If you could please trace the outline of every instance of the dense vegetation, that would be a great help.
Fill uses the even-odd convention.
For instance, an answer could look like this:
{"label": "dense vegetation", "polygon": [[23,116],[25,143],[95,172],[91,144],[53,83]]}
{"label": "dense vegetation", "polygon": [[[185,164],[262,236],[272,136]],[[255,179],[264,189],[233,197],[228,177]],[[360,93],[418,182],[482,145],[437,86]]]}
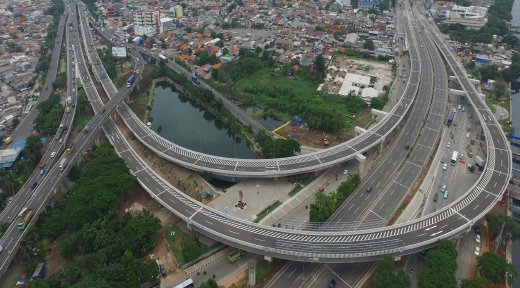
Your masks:
{"label": "dense vegetation", "polygon": [[507,24],[512,18],[511,12],[513,0],[497,0],[489,9],[488,18],[486,24],[478,30],[471,29],[461,24],[446,24],[446,23],[439,25],[439,29],[444,33],[449,33],[451,38],[462,43],[491,43],[494,35],[502,36],[504,41],[513,48],[517,47],[520,43],[518,38],[508,30]]}
{"label": "dense vegetation", "polygon": [[438,247],[427,252],[424,261],[424,267],[418,276],[418,281],[419,287],[426,288],[448,288],[457,287],[457,281],[455,277],[455,273],[457,268],[457,252],[452,242],[448,240],[440,240]]}
{"label": "dense vegetation", "polygon": [[0,193],[0,207],[4,207],[6,203],[7,198],[17,193],[32,173],[41,158],[43,145],[39,136],[31,135],[26,140],[26,144],[18,159],[10,169],[0,169],[0,189],[3,193]]}
{"label": "dense vegetation", "polygon": [[[102,145],[90,153],[91,161],[79,169],[79,178],[66,195],[51,208],[46,211],[39,220],[35,229],[31,231],[25,240],[21,251],[29,260],[28,271],[32,271],[38,262],[42,261],[46,255],[51,242],[55,241],[61,255],[66,261],[57,273],[37,282],[31,282],[30,287],[138,287],[141,283],[155,281],[158,271],[156,263],[151,260],[139,260],[155,247],[155,234],[160,227],[159,220],[148,212],[144,211],[141,215],[135,216],[127,214],[117,218],[116,210],[135,184],[135,178],[129,174],[124,162],[116,156],[111,145]],[[32,247],[37,248],[36,256],[32,256]]]}
{"label": "dense vegetation", "polygon": [[263,158],[280,158],[293,156],[300,152],[300,144],[296,141],[292,139],[286,139],[288,140],[280,139],[276,139],[274,140],[265,133],[265,131],[259,131],[255,136],[255,142],[258,143],[261,148],[260,156]]}
{"label": "dense vegetation", "polygon": [[376,271],[376,288],[403,288],[410,287],[411,282],[409,276],[401,268],[396,274],[394,267],[393,258],[387,255],[383,260],[379,262],[378,267]]}
{"label": "dense vegetation", "polygon": [[93,114],[92,108],[91,107],[88,101],[85,91],[82,89],[80,89],[77,94],[76,112],[74,120],[74,126],[77,130],[81,130],[86,126],[88,122],[91,118]]}
{"label": "dense vegetation", "polygon": [[334,212],[352,193],[358,186],[361,180],[360,175],[358,174],[352,174],[354,175],[349,175],[349,179],[340,184],[337,191],[329,194],[321,193],[316,193],[316,198],[315,203],[311,204],[309,214],[310,212],[310,222],[325,222]]}
{"label": "dense vegetation", "polygon": [[260,49],[254,52],[244,49],[240,49],[240,58],[232,63],[224,64],[221,69],[213,73],[213,78],[224,84],[216,87],[225,94],[240,101],[241,106],[257,105],[264,110],[264,116],[272,116],[279,119],[287,120],[294,116],[299,116],[304,119],[310,129],[322,130],[328,132],[334,132],[351,129],[353,125],[346,116],[357,115],[368,106],[361,98],[356,96],[344,97],[326,94],[316,95],[317,85],[322,82],[325,75],[325,63],[323,57],[317,56],[313,66],[309,69],[299,65],[297,72],[291,64],[280,67],[276,67],[271,52]]}
{"label": "dense vegetation", "polygon": [[59,127],[64,112],[64,108],[60,102],[60,94],[52,93],[48,100],[41,102],[38,106],[39,112],[34,121],[35,128],[43,134],[51,135],[55,133]]}
{"label": "dense vegetation", "polygon": [[115,79],[117,75],[117,71],[116,60],[113,56],[111,52],[111,47],[109,46],[108,48],[102,49],[98,49],[97,52],[102,63],[105,68],[107,73],[109,77],[113,80]]}
{"label": "dense vegetation", "polygon": [[67,81],[67,77],[66,73],[58,73],[55,80],[52,85],[53,87],[53,89],[62,89],[66,87]]}

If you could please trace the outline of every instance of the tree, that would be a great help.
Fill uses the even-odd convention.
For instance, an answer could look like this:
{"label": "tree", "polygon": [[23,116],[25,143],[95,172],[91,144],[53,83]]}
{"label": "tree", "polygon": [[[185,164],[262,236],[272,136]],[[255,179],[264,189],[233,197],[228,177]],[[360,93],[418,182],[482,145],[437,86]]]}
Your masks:
{"label": "tree", "polygon": [[457,254],[456,250],[452,242],[447,240],[441,240],[437,248],[432,250],[428,251],[425,257],[425,264],[423,269],[418,276],[419,287],[428,288],[446,288],[457,287],[457,281],[454,274],[455,274],[457,267],[457,261],[456,263]]}
{"label": "tree", "polygon": [[502,283],[506,282],[505,281],[506,272],[510,278],[506,280],[512,280],[516,276],[516,272],[515,268],[512,264],[507,262],[506,258],[491,252],[486,252],[477,258],[478,263],[480,270],[481,275],[488,280],[496,284]]}
{"label": "tree", "polygon": [[490,283],[487,279],[483,278],[478,278],[474,280],[463,279],[461,282],[461,288],[487,288]]}
{"label": "tree", "polygon": [[410,287],[411,282],[409,277],[401,268],[396,274],[394,271],[393,259],[389,256],[385,256],[383,260],[379,262],[378,267],[376,271],[376,288],[401,288]]}
{"label": "tree", "polygon": [[205,282],[201,283],[200,288],[219,288],[219,286],[215,280],[214,278],[210,278]]}
{"label": "tree", "polygon": [[132,37],[128,37],[127,41],[128,43],[132,43],[133,39]]}
{"label": "tree", "polygon": [[375,50],[375,46],[374,43],[372,39],[368,39],[364,42],[363,46],[364,48],[372,51]]}
{"label": "tree", "polygon": [[323,79],[325,77],[326,73],[326,66],[324,57],[320,54],[318,54],[315,59],[314,62],[314,73],[319,79]]}
{"label": "tree", "polygon": [[508,99],[509,93],[509,86],[505,81],[501,80],[497,80],[495,83],[495,89],[494,93],[495,97],[497,100],[503,97],[507,97]]}
{"label": "tree", "polygon": [[481,76],[481,81],[486,81],[489,79],[498,79],[500,75],[500,70],[499,72],[498,66],[491,64],[487,65],[485,65],[480,67],[479,71]]}
{"label": "tree", "polygon": [[511,237],[511,240],[516,240],[520,239],[520,224],[513,219],[512,217],[504,215],[496,214],[492,214],[487,217],[488,221],[489,230],[491,235],[498,235],[503,225],[504,229],[504,233],[507,237]]}
{"label": "tree", "polygon": [[31,163],[36,164],[42,156],[41,152],[43,147],[40,136],[34,135],[30,135],[26,140],[26,144],[23,151],[24,158],[25,158],[31,162]]}

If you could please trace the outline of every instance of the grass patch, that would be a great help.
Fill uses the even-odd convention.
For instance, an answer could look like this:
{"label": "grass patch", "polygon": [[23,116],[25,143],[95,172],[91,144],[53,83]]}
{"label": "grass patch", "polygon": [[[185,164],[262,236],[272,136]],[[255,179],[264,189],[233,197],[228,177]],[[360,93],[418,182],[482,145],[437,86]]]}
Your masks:
{"label": "grass patch", "polygon": [[299,192],[301,191],[304,186],[302,184],[298,183],[297,183],[295,187],[288,193],[290,197],[294,196],[295,195]]}
{"label": "grass patch", "polygon": [[[330,131],[349,131],[354,127],[354,123],[347,118],[347,115],[354,115],[359,116],[361,112],[368,110],[367,106],[361,98],[357,97],[344,97],[336,95],[322,94],[317,95],[316,90],[318,84],[307,80],[303,77],[295,76],[289,77],[272,68],[264,68],[254,74],[240,80],[234,85],[240,92],[235,94],[240,98],[241,104],[246,106],[251,105],[256,105],[264,110],[264,115],[270,115],[275,117],[283,122],[290,120],[293,116],[297,115],[301,117],[309,124],[311,129],[316,129]],[[333,123],[328,123],[326,119],[334,119]]]}
{"label": "grass patch", "polygon": [[496,108],[492,100],[490,99],[489,98],[487,94],[485,100],[486,104],[493,114],[496,113]]}
{"label": "grass patch", "polygon": [[263,210],[258,214],[257,213],[257,218],[252,222],[257,223],[264,218],[270,213],[276,209],[276,208],[282,204],[280,201],[276,201]]}
{"label": "grass patch", "polygon": [[257,285],[262,283],[264,280],[268,279],[268,276],[272,274],[281,264],[282,262],[276,260],[276,258],[273,262],[261,261],[257,263],[256,270],[256,275],[255,277]]}
{"label": "grass patch", "polygon": [[166,241],[168,242],[174,253],[177,261],[180,265],[183,265],[198,258],[211,250],[211,248],[201,243],[197,237],[184,233],[182,230],[175,226],[165,229],[164,233]]}

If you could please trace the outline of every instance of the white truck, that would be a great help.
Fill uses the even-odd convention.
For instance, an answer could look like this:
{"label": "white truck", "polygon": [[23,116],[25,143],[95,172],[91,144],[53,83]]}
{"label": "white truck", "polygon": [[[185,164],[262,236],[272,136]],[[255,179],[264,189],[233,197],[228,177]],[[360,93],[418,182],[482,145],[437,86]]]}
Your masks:
{"label": "white truck", "polygon": [[59,171],[64,171],[65,167],[66,168],[68,164],[67,158],[64,158],[60,161],[59,166]]}

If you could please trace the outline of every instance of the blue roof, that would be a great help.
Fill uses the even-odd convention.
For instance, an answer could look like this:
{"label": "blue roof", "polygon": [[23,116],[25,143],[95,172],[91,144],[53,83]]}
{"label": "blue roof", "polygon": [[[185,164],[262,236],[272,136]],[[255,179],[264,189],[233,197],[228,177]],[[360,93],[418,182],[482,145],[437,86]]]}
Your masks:
{"label": "blue roof", "polygon": [[0,161],[0,168],[10,168],[15,162],[19,156],[26,144],[26,140],[20,140],[15,142],[14,142],[10,148],[13,149],[17,149],[17,153],[12,155],[13,156],[7,156],[10,157],[2,161]]}

